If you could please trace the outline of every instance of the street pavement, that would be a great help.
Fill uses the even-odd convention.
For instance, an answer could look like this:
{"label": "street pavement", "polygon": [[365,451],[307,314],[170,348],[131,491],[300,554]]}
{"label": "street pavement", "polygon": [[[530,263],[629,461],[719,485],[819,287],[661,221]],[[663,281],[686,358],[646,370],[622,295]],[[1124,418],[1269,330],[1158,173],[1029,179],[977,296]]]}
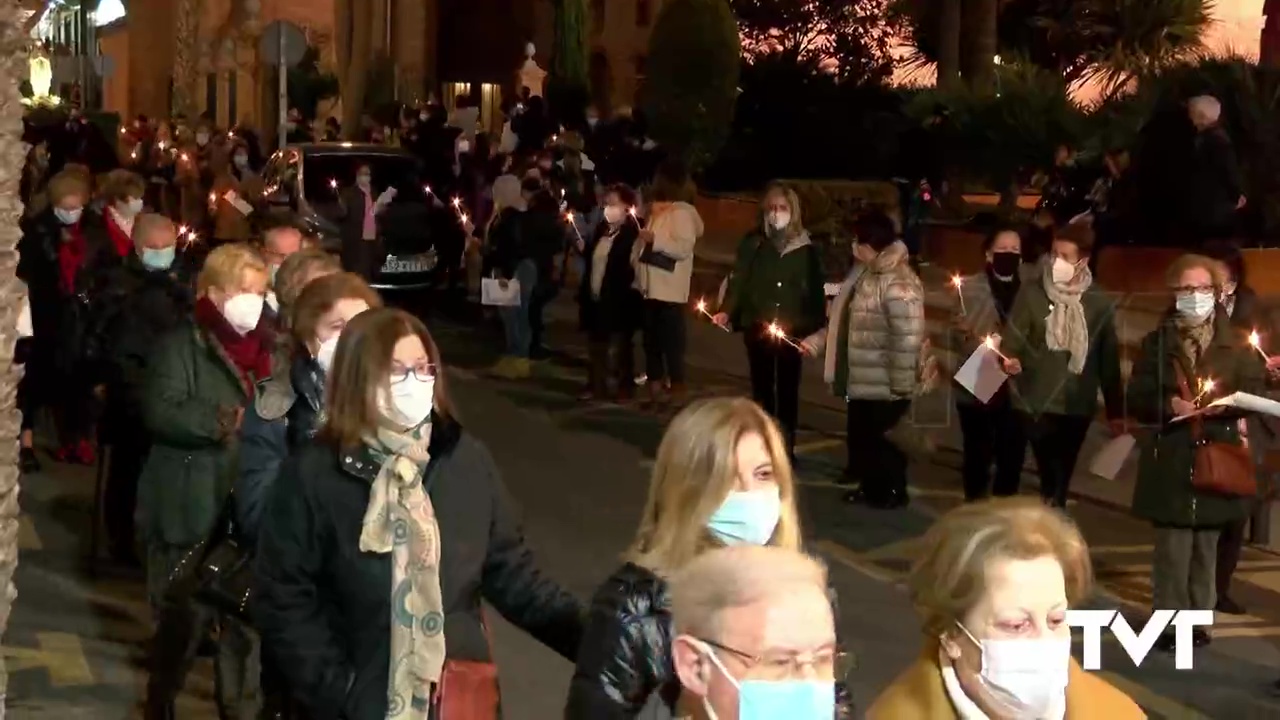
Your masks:
{"label": "street pavement", "polygon": [[[440,318],[430,322],[446,357],[451,386],[462,422],[488,445],[501,467],[545,571],[585,599],[615,566],[636,524],[645,493],[649,467],[667,417],[607,403],[580,403],[582,341],[572,326],[573,307],[562,300],[551,308],[547,343],[560,352],[531,381],[498,381],[487,374],[501,335],[487,321]],[[92,472],[47,463],[45,473],[24,479],[19,595],[1,653],[10,672],[9,713],[18,719],[133,718],[144,679],[139,664],[149,620],[140,577],[97,563],[99,573],[91,577],[84,562],[92,500]],[[803,518],[813,549],[827,559],[840,602],[839,630],[858,663],[849,680],[861,708],[919,653],[922,638],[901,581],[914,555],[914,542],[938,514],[960,502],[957,455],[935,438],[932,453],[921,452],[911,469],[913,503],[906,509],[886,512],[842,505],[836,480],[843,465],[842,412],[820,383],[820,369],[809,366],[803,386],[799,469]],[[1103,672],[1156,718],[1280,718],[1280,703],[1267,688],[1280,674],[1280,557],[1249,549],[1238,573],[1235,595],[1253,614],[1239,618],[1218,616],[1214,644],[1196,652],[1194,671],[1176,671],[1170,658],[1154,653],[1137,669],[1115,641],[1103,644]],[[1068,508],[1090,542],[1100,586],[1089,606],[1121,609],[1135,626],[1144,621],[1150,598],[1151,531],[1116,508],[1081,500]],[[543,720],[559,717],[572,666],[500,620],[494,630],[508,720]],[[745,364],[739,339],[690,317],[690,384],[696,396],[746,393]],[[179,718],[212,719],[210,664],[202,660],[179,709]],[[913,415],[925,434],[937,438],[951,432],[948,401],[921,402]]]}

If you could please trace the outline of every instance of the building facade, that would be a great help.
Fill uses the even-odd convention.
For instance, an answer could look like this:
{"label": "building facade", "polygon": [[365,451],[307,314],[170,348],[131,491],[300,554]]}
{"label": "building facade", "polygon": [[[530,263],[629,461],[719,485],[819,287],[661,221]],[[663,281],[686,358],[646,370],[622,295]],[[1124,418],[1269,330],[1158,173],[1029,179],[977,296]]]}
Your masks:
{"label": "building facade", "polygon": [[591,83],[596,104],[603,110],[619,110],[637,105],[646,72],[649,37],[662,5],[662,0],[591,0],[589,5],[591,26],[589,31]]}

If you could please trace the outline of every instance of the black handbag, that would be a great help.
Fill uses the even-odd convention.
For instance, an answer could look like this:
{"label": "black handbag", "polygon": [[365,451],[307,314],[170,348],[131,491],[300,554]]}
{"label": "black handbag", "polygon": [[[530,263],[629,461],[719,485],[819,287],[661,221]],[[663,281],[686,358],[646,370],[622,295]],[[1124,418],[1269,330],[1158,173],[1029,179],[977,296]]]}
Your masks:
{"label": "black handbag", "polygon": [[192,600],[249,623],[249,604],[252,587],[251,553],[236,531],[233,495],[228,495],[208,537],[189,551],[180,561],[171,575],[168,593],[171,599],[179,601]]}

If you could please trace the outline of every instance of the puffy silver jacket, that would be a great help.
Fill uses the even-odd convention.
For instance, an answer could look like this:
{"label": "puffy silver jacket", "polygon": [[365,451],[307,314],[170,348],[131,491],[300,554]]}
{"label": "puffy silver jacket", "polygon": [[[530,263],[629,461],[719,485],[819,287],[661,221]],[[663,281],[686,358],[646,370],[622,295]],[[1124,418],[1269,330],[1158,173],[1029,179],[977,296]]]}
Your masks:
{"label": "puffy silver jacket", "polygon": [[832,305],[827,328],[807,340],[816,348],[825,348],[824,378],[830,385],[836,382],[836,340],[840,323],[848,322],[847,383],[844,394],[850,399],[867,400],[907,399],[914,396],[919,378],[920,354],[926,331],[923,290],[920,280],[908,263],[908,250],[902,242],[896,242],[883,250],[871,263],[857,265],[843,283],[840,294]]}

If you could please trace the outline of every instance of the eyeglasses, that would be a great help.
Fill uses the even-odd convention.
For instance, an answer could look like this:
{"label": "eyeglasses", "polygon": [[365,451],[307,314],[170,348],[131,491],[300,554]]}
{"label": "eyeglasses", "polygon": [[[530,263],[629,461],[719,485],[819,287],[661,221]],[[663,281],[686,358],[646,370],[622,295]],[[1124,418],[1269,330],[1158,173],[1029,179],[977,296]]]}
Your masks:
{"label": "eyeglasses", "polygon": [[390,376],[390,384],[394,385],[402,383],[409,379],[411,376],[417,380],[423,382],[434,380],[436,376],[436,365],[428,363],[416,367],[407,369],[403,368],[393,367]]}
{"label": "eyeglasses", "polygon": [[834,644],[810,652],[802,653],[779,651],[756,655],[703,638],[703,642],[713,648],[736,656],[742,660],[747,670],[752,671],[756,679],[771,681],[785,680],[805,676],[805,668],[811,668],[812,674],[822,676],[829,674],[838,682],[845,680],[856,666],[856,662],[852,654],[840,651]]}
{"label": "eyeglasses", "polygon": [[1175,288],[1175,292],[1182,293],[1210,293],[1214,292],[1213,286],[1199,285],[1201,286],[1179,286]]}

